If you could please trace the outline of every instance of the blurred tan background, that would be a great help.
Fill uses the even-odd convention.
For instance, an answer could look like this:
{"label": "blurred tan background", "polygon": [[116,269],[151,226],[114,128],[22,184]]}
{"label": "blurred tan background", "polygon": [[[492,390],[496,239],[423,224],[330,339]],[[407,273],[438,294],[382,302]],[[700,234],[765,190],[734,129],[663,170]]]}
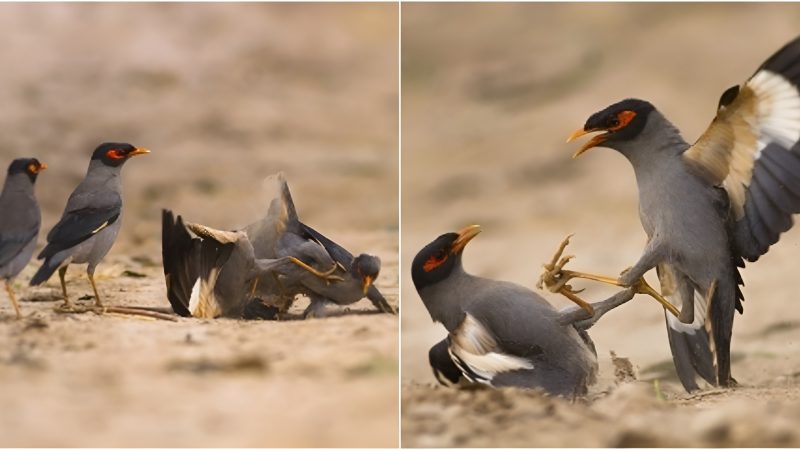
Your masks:
{"label": "blurred tan background", "polygon": [[[44,213],[40,242],[61,214],[68,195],[84,176],[91,151],[102,141],[125,141],[152,149],[152,155],[129,162],[124,169],[124,218],[119,240],[98,271],[107,303],[167,306],[160,256],[160,208],[169,207],[193,221],[224,229],[243,226],[266,212],[260,180],[284,170],[302,219],[352,251],[377,254],[384,262],[377,284],[391,303],[397,305],[398,155],[398,5],[386,4],[0,4],[0,65],[3,69],[0,97],[0,161],[4,170],[13,157],[35,156],[50,165],[35,187]],[[32,263],[17,281],[26,320],[13,322],[6,294],[0,294],[0,377],[3,381],[0,444],[15,446],[78,446],[397,445],[397,316],[351,315],[307,322],[257,323],[182,320],[176,324],[115,317],[65,316],[52,313],[59,289],[56,276],[44,288],[29,290],[26,285],[37,264]],[[91,292],[81,267],[69,271],[69,288],[75,299]],[[374,309],[365,299],[350,310],[365,313]],[[122,276],[126,270],[145,277]]]}
{"label": "blurred tan background", "polygon": [[[616,152],[598,147],[574,161],[570,157],[580,144],[565,144],[566,137],[593,113],[620,99],[635,97],[652,101],[693,143],[713,118],[719,97],[726,88],[745,81],[765,59],[800,32],[800,6],[793,4],[404,4],[402,12],[402,249],[401,264],[403,303],[402,336],[403,427],[403,445],[631,445],[620,437],[627,426],[646,436],[671,434],[672,439],[632,442],[641,445],[780,445],[782,441],[743,441],[697,437],[691,424],[698,416],[682,409],[663,417],[657,408],[644,409],[637,424],[584,410],[548,423],[545,407],[528,411],[523,400],[476,401],[469,394],[451,395],[430,387],[435,382],[427,361],[428,348],[447,334],[441,325],[433,324],[411,282],[410,265],[417,251],[440,234],[477,222],[485,228],[464,253],[465,268],[473,274],[512,281],[534,289],[541,269],[565,234],[576,233],[567,252],[578,256],[570,267],[614,276],[637,260],[646,240],[639,222],[636,185],[630,164]],[[794,308],[800,231],[795,227],[757,263],[744,270],[745,315],[735,317],[733,375],[744,387],[725,409],[749,413],[752,399],[781,401],[798,398],[797,376],[800,365],[800,311]],[[652,400],[652,381],[658,379],[668,397],[686,399],[674,374],[661,310],[654,301],[643,296],[607,315],[591,330],[601,365],[599,392],[615,384],[609,351],[630,359]],[[575,282],[588,288],[584,297],[599,301],[615,291],[594,284]],[[549,293],[541,293],[557,308],[568,304],[565,299]],[[697,402],[692,411],[709,409],[707,400]],[[671,430],[653,429],[653,423],[663,423]],[[775,417],[756,408],[750,414]],[[627,403],[617,412],[637,410]],[[762,440],[773,435],[758,429]],[[718,419],[727,427],[730,415]],[[484,434],[469,431],[483,425]],[[575,434],[570,422],[584,432]]]}

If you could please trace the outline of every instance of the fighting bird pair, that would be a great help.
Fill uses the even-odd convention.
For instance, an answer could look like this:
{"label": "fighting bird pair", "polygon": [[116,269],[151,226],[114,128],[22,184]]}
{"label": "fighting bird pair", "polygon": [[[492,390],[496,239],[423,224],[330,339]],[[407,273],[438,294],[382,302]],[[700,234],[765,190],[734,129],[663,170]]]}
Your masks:
{"label": "fighting bird pair", "polygon": [[355,257],[345,249],[299,220],[286,180],[281,173],[275,177],[279,194],[271,200],[266,215],[260,220],[238,231],[221,231],[200,224],[184,223],[180,216],[175,219],[171,211],[163,210],[162,249],[168,297],[174,311],[179,315],[208,318],[220,317],[254,319],[273,319],[288,310],[297,294],[302,294],[312,300],[303,317],[322,317],[326,315],[326,304],[348,305],[367,297],[380,312],[394,313],[393,309],[373,284],[380,271],[380,260],[375,256],[364,254]]}
{"label": "fighting bird pair", "polygon": [[[31,285],[42,284],[58,269],[60,278],[65,308],[71,307],[64,278],[69,264],[88,264],[87,273],[94,292],[96,305],[101,306],[102,302],[93,276],[96,268],[113,245],[121,224],[122,204],[120,169],[130,157],[149,153],[149,150],[122,143],[104,143],[97,147],[92,155],[86,176],[70,196],[61,219],[47,235],[47,245],[37,258],[45,261],[30,281]],[[11,283],[30,261],[35,248],[41,221],[40,210],[34,194],[33,187],[39,173],[48,167],[34,158],[16,159],[11,163],[0,199],[0,279],[4,279],[7,292],[19,318],[21,314]]]}
{"label": "fighting bird pair", "polygon": [[[730,347],[735,309],[743,313],[740,269],[746,260],[754,262],[793,225],[792,215],[800,211],[800,38],[796,38],[768,59],[744,85],[731,87],[722,94],[713,123],[693,145],[688,144],[673,125],[648,101],[626,99],[593,114],[567,142],[589,133],[600,132],[578,150],[575,157],[596,146],[612,148],[626,157],[633,167],[639,190],[640,218],[649,240],[640,259],[617,278],[562,270],[569,258],[559,259],[563,245],[543,276],[544,286],[575,301],[588,316],[594,308],[594,320],[608,309],[586,303],[565,283],[574,278],[586,278],[628,288],[620,294],[649,293],[664,305],[670,346],[678,375],[687,392],[700,388],[701,379],[711,385],[727,387],[736,384],[731,375]],[[437,378],[452,383],[461,379],[498,386],[540,387],[554,394],[581,393],[592,380],[596,361],[582,322],[566,322],[547,302],[523,287],[468,275],[461,266],[461,252],[476,230],[469,228],[459,234],[444,234],[420,251],[411,266],[414,283],[433,320],[443,322],[449,333],[447,339],[433,347],[428,355]],[[642,276],[655,267],[661,286],[660,293],[646,285]]]}

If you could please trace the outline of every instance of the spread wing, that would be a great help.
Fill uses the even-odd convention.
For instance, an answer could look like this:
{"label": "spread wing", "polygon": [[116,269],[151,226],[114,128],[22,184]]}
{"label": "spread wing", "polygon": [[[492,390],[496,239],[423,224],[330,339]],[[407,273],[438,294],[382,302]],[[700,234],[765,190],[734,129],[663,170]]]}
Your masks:
{"label": "spread wing", "polygon": [[260,258],[274,258],[276,254],[276,247],[281,237],[287,232],[299,232],[300,223],[288,185],[282,172],[266,178],[265,183],[270,201],[266,215],[261,219],[247,226],[245,230],[256,251],[256,256]]}
{"label": "spread wing", "polygon": [[734,222],[735,246],[740,255],[751,261],[755,260],[777,241],[780,234],[792,226],[792,215],[800,211],[800,36],[769,58],[743,86],[735,86],[722,93],[717,114],[709,127],[694,145],[683,154],[684,160],[714,185],[723,187],[727,191]]}
{"label": "spread wing", "polygon": [[116,201],[104,206],[90,206],[78,209],[66,211],[60,220],[49,233],[47,237],[48,244],[40,254],[38,259],[50,257],[61,251],[72,247],[84,241],[114,223],[119,218],[122,204],[120,197],[116,195]]}
{"label": "spread wing", "polygon": [[350,252],[304,223],[299,222],[302,231],[305,237],[315,240],[321,245],[322,245],[335,261],[339,263],[347,272],[354,258]]}

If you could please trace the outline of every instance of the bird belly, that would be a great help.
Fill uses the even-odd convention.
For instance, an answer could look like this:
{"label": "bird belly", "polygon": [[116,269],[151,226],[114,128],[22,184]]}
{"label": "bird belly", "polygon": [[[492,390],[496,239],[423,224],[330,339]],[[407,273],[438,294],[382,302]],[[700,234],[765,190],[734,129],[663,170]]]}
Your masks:
{"label": "bird belly", "polygon": [[81,264],[88,263],[91,267],[95,267],[102,260],[112,247],[118,234],[121,224],[121,216],[115,222],[84,241],[71,248],[71,264]]}
{"label": "bird belly", "polygon": [[25,267],[31,259],[36,246],[36,239],[32,239],[23,249],[6,264],[0,268],[0,279],[11,279],[17,276]]}

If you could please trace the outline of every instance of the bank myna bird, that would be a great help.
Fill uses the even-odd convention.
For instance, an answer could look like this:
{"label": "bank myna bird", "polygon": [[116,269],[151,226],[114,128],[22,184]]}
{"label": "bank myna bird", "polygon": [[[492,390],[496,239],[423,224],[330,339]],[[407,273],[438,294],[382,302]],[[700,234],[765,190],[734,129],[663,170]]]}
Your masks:
{"label": "bank myna bird", "polygon": [[474,225],[455,233],[443,234],[422,249],[414,258],[411,269],[413,282],[432,319],[443,324],[448,332],[447,338],[429,351],[429,361],[437,378],[442,384],[479,383],[496,387],[511,386],[542,389],[551,394],[568,396],[584,394],[595,380],[597,369],[596,351],[586,330],[607,311],[631,299],[634,294],[631,289],[624,290],[611,299],[593,305],[594,316],[576,306],[558,311],[539,295],[529,289],[512,283],[478,277],[465,272],[462,263],[462,253],[468,242],[480,232],[480,227]]}
{"label": "bank myna bird", "polygon": [[307,225],[300,221],[287,183],[283,174],[279,172],[272,181],[277,184],[277,193],[271,201],[265,217],[247,227],[246,231],[254,246],[256,257],[263,258],[277,258],[287,256],[295,256],[303,261],[312,260],[319,260],[321,252],[336,263],[332,273],[326,274],[338,277],[340,281],[331,283],[326,277],[304,277],[301,283],[291,283],[287,280],[273,277],[263,277],[259,279],[257,291],[264,296],[279,289],[290,294],[303,294],[308,296],[312,302],[303,314],[307,317],[325,316],[324,305],[329,302],[341,305],[353,304],[366,296],[381,312],[394,312],[392,308],[373,284],[380,271],[380,261],[377,257],[364,254],[354,257],[350,252]]}
{"label": "bank myna bird", "polygon": [[793,225],[791,215],[800,211],[800,40],[796,38],[768,59],[745,84],[728,89],[721,95],[716,116],[709,127],[693,145],[688,144],[673,125],[651,104],[643,100],[629,99],[616,103],[592,115],[581,129],[569,136],[571,140],[588,133],[600,132],[576,152],[575,157],[593,147],[600,146],[617,150],[629,160],[634,170],[639,190],[640,218],[649,242],[638,262],[619,277],[604,280],[623,286],[632,286],[650,269],[657,268],[663,296],[681,308],[679,318],[666,313],[670,345],[678,374],[686,390],[697,390],[700,377],[713,385],[732,386],[730,351],[734,310],[743,311],[739,268],[744,266],[744,260],[755,261]]}
{"label": "bank myna bird", "polygon": [[70,264],[87,264],[87,274],[95,296],[95,302],[98,307],[103,305],[95,283],[94,276],[95,269],[112,247],[121,225],[122,207],[122,191],[121,170],[125,162],[135,156],[147,154],[149,150],[135,147],[126,143],[103,143],[93,152],[85,178],[76,188],[70,196],[60,221],[52,228],[47,237],[48,244],[37,257],[45,261],[31,280],[30,285],[38,285],[48,280],[53,273],[58,269],[64,300],[64,306],[68,308],[71,304],[67,294],[64,276]]}
{"label": "bank myna bird", "polygon": [[[215,318],[219,317],[253,319],[273,319],[278,311],[276,307],[263,303],[261,299],[253,296],[256,280],[263,277],[281,276],[292,282],[305,276],[321,276],[336,280],[309,266],[294,256],[288,256],[275,259],[259,259],[255,257],[253,246],[244,231],[224,231],[197,224],[185,224],[179,215],[176,220],[171,211],[163,210],[162,215],[162,255],[169,302],[176,313],[184,317]],[[335,264],[323,253],[319,263],[329,270]]]}
{"label": "bank myna bird", "polygon": [[47,165],[34,158],[20,158],[13,161],[9,166],[6,178],[0,198],[0,279],[4,280],[6,290],[15,311],[17,319],[21,317],[21,312],[12,285],[14,279],[23,270],[30,260],[34,252],[41,222],[41,215],[39,206],[34,193],[34,185],[39,173],[47,168]]}

